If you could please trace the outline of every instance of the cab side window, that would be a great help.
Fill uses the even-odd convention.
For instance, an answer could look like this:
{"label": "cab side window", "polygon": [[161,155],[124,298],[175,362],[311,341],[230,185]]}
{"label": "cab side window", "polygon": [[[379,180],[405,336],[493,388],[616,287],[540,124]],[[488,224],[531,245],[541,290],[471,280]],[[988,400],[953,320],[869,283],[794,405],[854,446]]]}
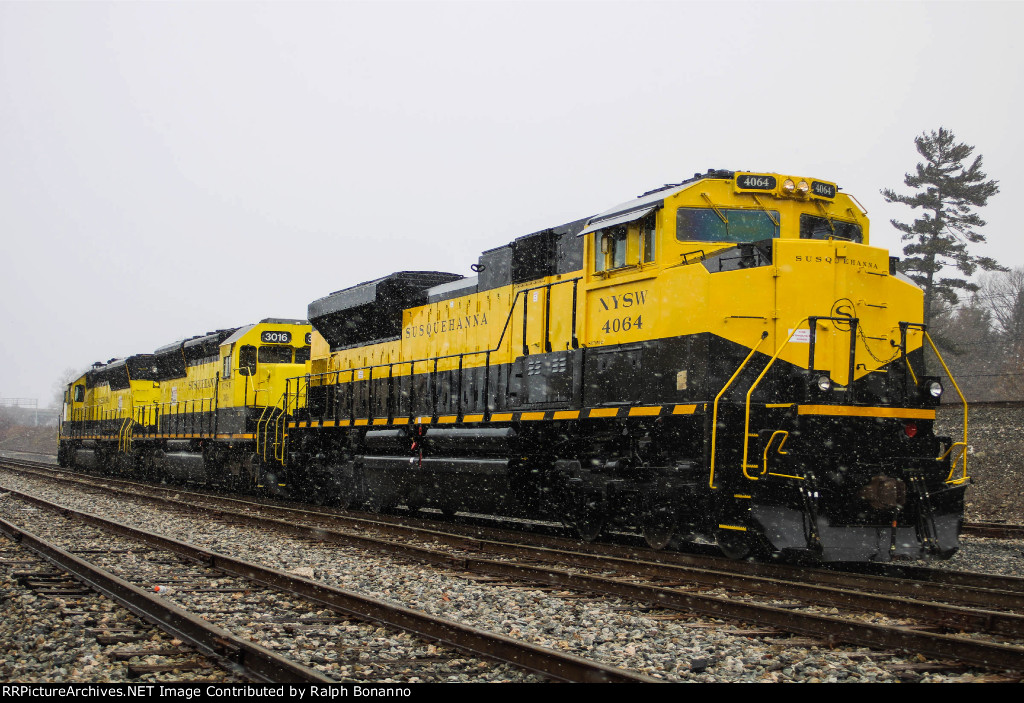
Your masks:
{"label": "cab side window", "polygon": [[239,373],[244,376],[250,376],[255,375],[257,363],[257,350],[255,346],[250,345],[246,345],[240,348],[239,357]]}
{"label": "cab side window", "polygon": [[81,384],[74,386],[74,393],[73,400],[77,403],[84,402],[85,396],[85,386]]}
{"label": "cab side window", "polygon": [[639,221],[606,229],[596,234],[594,268],[595,272],[607,271],[629,267],[637,267],[654,261],[656,252],[656,216],[652,214]]}
{"label": "cab side window", "polygon": [[595,249],[595,271],[601,271],[620,268],[626,266],[627,236],[627,229],[623,227],[616,227],[599,233],[596,240],[598,245]]}
{"label": "cab side window", "polygon": [[649,263],[654,261],[655,251],[655,218],[653,213],[642,221],[640,225],[640,263]]}
{"label": "cab side window", "polygon": [[222,379],[227,379],[231,378],[231,371],[232,355],[228,354],[224,359],[223,366]]}

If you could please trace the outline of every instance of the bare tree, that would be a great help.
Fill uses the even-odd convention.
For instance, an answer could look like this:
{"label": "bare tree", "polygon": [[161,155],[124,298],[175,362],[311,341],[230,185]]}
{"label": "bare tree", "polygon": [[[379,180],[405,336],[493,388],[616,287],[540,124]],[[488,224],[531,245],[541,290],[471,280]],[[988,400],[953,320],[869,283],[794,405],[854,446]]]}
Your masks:
{"label": "bare tree", "polygon": [[987,274],[981,278],[979,297],[985,308],[990,312],[992,322],[999,339],[1002,377],[1008,391],[1016,398],[1024,398],[1024,267],[1018,267],[1009,271]]}

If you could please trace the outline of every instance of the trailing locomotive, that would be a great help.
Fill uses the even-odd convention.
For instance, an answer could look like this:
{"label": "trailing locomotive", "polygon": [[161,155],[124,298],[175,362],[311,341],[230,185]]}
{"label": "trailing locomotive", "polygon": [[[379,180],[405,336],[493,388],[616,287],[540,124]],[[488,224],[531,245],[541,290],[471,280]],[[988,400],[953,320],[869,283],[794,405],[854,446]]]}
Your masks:
{"label": "trailing locomotive", "polygon": [[283,394],[287,378],[307,369],[312,328],[306,321],[267,318],[257,324],[216,331],[161,347],[154,352],[98,364],[69,385],[65,395],[65,414],[59,431],[58,462],[63,466],[107,469],[122,474],[189,482],[218,484],[242,489],[263,488],[276,491],[286,488],[287,478],[274,451],[282,446],[281,437],[284,431]]}
{"label": "trailing locomotive", "polygon": [[[293,495],[385,510],[396,505],[561,519],[587,541],[616,525],[638,529],[656,549],[696,534],[714,538],[729,557],[777,555],[823,561],[857,561],[950,556],[957,550],[966,482],[966,403],[960,441],[934,435],[935,409],[944,393],[939,377],[925,373],[925,347],[935,351],[922,321],[923,293],[898,271],[885,250],[870,246],[867,213],[832,182],[770,173],[712,171],[647,193],[595,216],[528,235],[479,255],[474,276],[406,270],[333,293],[310,304],[310,360],[274,382],[262,404],[235,391],[236,438],[223,437],[221,395],[206,427],[193,436],[179,433],[184,415],[114,417],[107,425],[64,423],[61,450],[65,462],[113,464],[120,457],[130,466],[186,479],[268,486],[284,483]],[[237,339],[218,338],[216,361],[242,375]],[[124,362],[137,393],[150,393],[133,357]],[[70,418],[84,414],[74,383],[69,389]],[[167,403],[167,374],[154,382]]]}
{"label": "trailing locomotive", "polygon": [[693,534],[712,535],[731,557],[773,553],[824,561],[854,561],[950,555],[957,549],[966,481],[966,403],[962,442],[934,435],[935,409],[943,390],[938,377],[925,375],[921,291],[895,270],[895,259],[868,244],[868,221],[859,205],[831,182],[767,173],[709,171],[578,221],[529,235],[481,254],[472,278],[440,272],[400,272],[334,293],[310,304],[308,316],[315,329],[310,372],[289,381],[285,406],[289,417],[283,462],[295,480],[342,501],[382,510],[397,504],[560,519],[589,541],[610,525],[636,526],[654,548]]}

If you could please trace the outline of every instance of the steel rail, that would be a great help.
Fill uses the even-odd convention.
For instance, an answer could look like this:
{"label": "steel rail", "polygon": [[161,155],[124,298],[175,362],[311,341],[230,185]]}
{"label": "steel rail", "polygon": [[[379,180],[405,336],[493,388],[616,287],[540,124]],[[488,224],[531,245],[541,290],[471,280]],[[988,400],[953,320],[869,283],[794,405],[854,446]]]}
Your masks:
{"label": "steel rail", "polygon": [[313,683],[338,683],[335,679],[326,676],[315,670],[281,657],[272,651],[235,635],[229,631],[192,614],[141,589],[98,566],[92,564],[1,518],[0,531],[53,565],[69,573],[93,590],[112,600],[151,624],[191,645],[226,668],[264,683],[296,682]]}
{"label": "steel rail", "polygon": [[962,531],[964,533],[982,537],[986,537],[1004,539],[1019,539],[1024,538],[1024,526],[989,522],[977,522],[973,523],[967,523],[963,526]]}

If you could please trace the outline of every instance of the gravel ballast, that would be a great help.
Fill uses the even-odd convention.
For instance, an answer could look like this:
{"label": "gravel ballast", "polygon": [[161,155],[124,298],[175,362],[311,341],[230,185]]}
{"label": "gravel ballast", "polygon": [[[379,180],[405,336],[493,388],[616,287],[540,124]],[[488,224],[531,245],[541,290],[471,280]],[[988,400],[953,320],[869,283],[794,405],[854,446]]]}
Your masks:
{"label": "gravel ballast", "polygon": [[[527,587],[491,585],[441,570],[342,547],[314,545],[264,531],[218,523],[105,496],[89,495],[34,479],[3,474],[0,485],[26,492],[244,559],[309,576],[325,583],[412,607],[538,644],[672,681],[939,681],[967,681],[991,675],[977,670],[922,671],[920,660],[859,648],[831,649],[815,642],[780,635],[751,634],[745,625],[658,611],[649,613],[630,603],[614,599],[600,599]],[[954,568],[1021,575],[1021,545],[988,539],[971,539],[949,565]],[[11,498],[0,499],[0,514],[17,513],[18,503]],[[475,681],[474,671],[459,671],[455,680]]]}

